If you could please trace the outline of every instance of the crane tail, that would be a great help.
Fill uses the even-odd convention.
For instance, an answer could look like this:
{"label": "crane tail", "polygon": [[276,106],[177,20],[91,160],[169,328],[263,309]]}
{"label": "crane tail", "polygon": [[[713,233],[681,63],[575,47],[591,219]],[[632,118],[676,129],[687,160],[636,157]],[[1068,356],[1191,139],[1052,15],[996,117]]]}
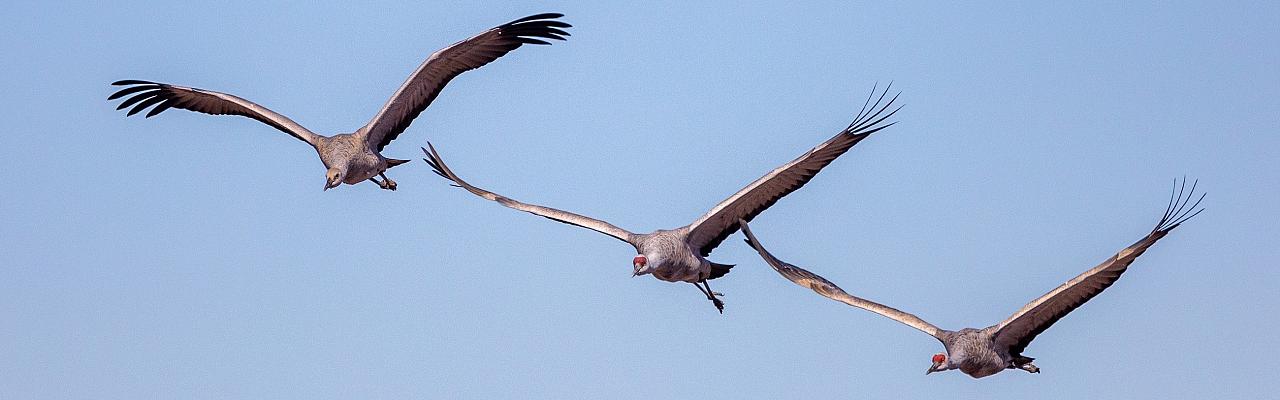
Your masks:
{"label": "crane tail", "polygon": [[718,278],[723,276],[730,272],[730,269],[736,265],[728,264],[720,264],[712,262],[711,265],[711,271],[707,278],[705,278],[709,280]]}
{"label": "crane tail", "polygon": [[396,166],[410,162],[410,160],[391,159],[387,159],[387,168],[389,169]]}

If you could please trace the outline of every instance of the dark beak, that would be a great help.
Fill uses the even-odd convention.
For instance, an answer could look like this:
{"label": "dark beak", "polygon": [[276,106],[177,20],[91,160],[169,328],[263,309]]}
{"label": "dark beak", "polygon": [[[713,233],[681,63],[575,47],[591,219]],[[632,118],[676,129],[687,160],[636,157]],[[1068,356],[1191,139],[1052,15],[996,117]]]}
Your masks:
{"label": "dark beak", "polygon": [[926,371],[926,375],[930,374],[934,372],[937,372],[938,370],[937,368],[941,365],[939,364],[934,364]]}

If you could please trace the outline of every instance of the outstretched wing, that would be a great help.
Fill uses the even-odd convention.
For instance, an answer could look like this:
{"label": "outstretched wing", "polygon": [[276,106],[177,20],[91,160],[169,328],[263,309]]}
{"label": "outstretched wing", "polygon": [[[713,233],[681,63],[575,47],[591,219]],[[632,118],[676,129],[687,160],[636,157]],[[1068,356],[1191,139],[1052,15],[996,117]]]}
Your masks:
{"label": "outstretched wing", "polygon": [[461,73],[483,66],[501,57],[524,44],[547,45],[551,43],[538,38],[564,40],[568,33],[558,28],[570,28],[569,24],[555,20],[564,15],[555,13],[547,13],[524,17],[496,27],[440,50],[428,57],[409,77],[368,124],[358,130],[366,135],[368,143],[380,151],[406,129],[417,116],[434,100],[449,81]]}
{"label": "outstretched wing", "polygon": [[746,242],[757,251],[772,268],[784,277],[800,286],[810,288],[815,292],[825,297],[884,316],[912,327],[941,340],[944,331],[912,314],[887,306],[851,295],[846,292],[833,283],[818,275],[799,267],[789,264],[778,259],[768,252],[753,234],[744,219],[738,222],[746,238]]}
{"label": "outstretched wing", "polygon": [[144,116],[149,118],[171,108],[176,108],[214,115],[236,115],[248,117],[264,123],[314,146],[318,144],[319,136],[286,117],[257,104],[233,95],[201,89],[139,80],[120,80],[111,85],[128,86],[109,96],[107,100],[113,100],[129,95],[133,95],[119,104],[117,111],[132,106],[126,115],[131,116],[149,107],[156,106]]}
{"label": "outstretched wing", "polygon": [[450,169],[442,160],[432,145],[428,142],[429,149],[422,149],[428,158],[424,159],[433,169],[435,173],[451,181],[455,184],[480,197],[497,202],[507,207],[526,212],[561,222],[597,231],[634,245],[634,234],[630,232],[603,221],[573,213],[547,207],[520,202],[474,186],[463,180]]}
{"label": "outstretched wing", "polygon": [[1195,188],[1195,183],[1185,193],[1185,178],[1180,187],[1175,179],[1175,189],[1165,213],[1152,231],[1146,236],[1097,266],[1088,270],[1028,304],[1001,323],[993,327],[995,344],[999,346],[1007,346],[1011,355],[1019,355],[1033,339],[1063,317],[1097,295],[1117,281],[1135,259],[1168,233],[1203,210],[1197,208],[1204,195],[1191,204]]}
{"label": "outstretched wing", "polygon": [[888,85],[875,103],[869,107],[871,96],[864,105],[863,109],[848,127],[830,139],[794,160],[771,171],[720,203],[689,226],[689,244],[700,251],[703,257],[707,256],[728,236],[737,230],[739,219],[749,221],[780,199],[803,186],[826,166],[869,135],[896,123],[879,124],[898,111],[899,107],[885,113],[899,96],[897,94],[881,107],[889,89]]}

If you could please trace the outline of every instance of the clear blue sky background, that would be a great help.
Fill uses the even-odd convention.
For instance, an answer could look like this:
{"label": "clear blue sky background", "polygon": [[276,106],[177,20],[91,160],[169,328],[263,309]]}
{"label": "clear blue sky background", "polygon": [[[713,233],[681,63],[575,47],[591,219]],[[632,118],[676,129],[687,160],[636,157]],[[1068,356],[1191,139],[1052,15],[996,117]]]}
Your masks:
{"label": "clear blue sky background", "polygon": [[[993,397],[1050,399],[1268,397],[1276,394],[1280,280],[1276,199],[1280,197],[1280,8],[1275,4],[1092,4],[1049,6],[1014,4],[599,4],[595,2],[493,3],[262,4],[229,0],[206,3],[7,4],[0,18],[0,115],[7,129],[0,137],[0,238],[0,399],[566,398]],[[256,121],[173,110],[152,119],[126,118],[105,100],[115,79],[158,80],[234,93],[277,110],[319,133],[349,132],[367,121],[414,67],[439,48],[514,18],[547,10],[566,13],[574,37],[550,47],[524,48],[456,80],[385,154],[417,160],[428,139],[470,181],[508,196],[600,217],[637,232],[681,226],[760,175],[833,135],[851,119],[874,82],[903,90],[901,123],[865,141],[752,224],[776,255],[825,275],[850,291],[907,310],[946,328],[985,327],[1142,236],[1160,218],[1173,177],[1199,178],[1208,210],[1155,246],[1112,288],[1054,326],[1027,349],[1044,373],[1012,371],[977,381],[956,372],[924,376],[938,342],[905,326],[822,298],[777,277],[735,234],[711,259],[740,265],[712,287],[726,294],[727,311],[721,316],[691,286],[630,277],[632,249],[602,235],[503,208],[446,185],[419,160],[392,170],[397,193],[364,184],[322,192],[323,168],[311,149]]]}

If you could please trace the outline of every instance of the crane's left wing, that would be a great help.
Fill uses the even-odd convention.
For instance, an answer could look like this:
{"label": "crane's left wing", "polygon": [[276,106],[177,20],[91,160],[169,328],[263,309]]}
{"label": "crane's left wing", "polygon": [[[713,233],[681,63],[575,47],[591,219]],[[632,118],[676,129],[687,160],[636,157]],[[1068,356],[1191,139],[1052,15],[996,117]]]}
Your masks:
{"label": "crane's left wing", "polygon": [[570,28],[569,24],[556,20],[564,15],[555,13],[547,13],[524,17],[496,27],[433,53],[407,79],[372,120],[358,131],[365,135],[370,146],[379,152],[407,128],[416,117],[436,98],[447,83],[459,74],[485,65],[503,56],[524,44],[550,45],[550,43],[539,38],[562,40],[570,34],[558,28]]}
{"label": "crane's left wing", "polygon": [[706,256],[726,238],[738,229],[738,219],[749,221],[780,199],[803,186],[826,166],[869,135],[897,123],[879,124],[898,111],[901,107],[888,111],[899,95],[896,95],[881,106],[889,89],[888,85],[875,103],[869,107],[871,96],[864,105],[863,109],[848,127],[830,139],[797,158],[771,171],[720,203],[688,227],[690,245],[700,250],[702,256]]}
{"label": "crane's left wing", "polygon": [[108,96],[108,100],[113,100],[127,96],[132,96],[120,102],[117,111],[132,106],[126,116],[131,116],[155,105],[144,117],[149,118],[172,108],[183,109],[211,115],[235,115],[248,117],[273,127],[315,147],[319,145],[321,137],[290,119],[265,107],[234,95],[197,88],[139,80],[121,80],[111,84],[115,86],[128,86]]}
{"label": "crane's left wing", "polygon": [[1204,209],[1197,208],[1204,195],[1191,204],[1195,188],[1195,184],[1183,195],[1186,188],[1184,179],[1180,189],[1175,180],[1175,189],[1163,217],[1149,234],[1097,266],[1083,273],[1026,305],[1007,319],[994,327],[994,339],[997,346],[1007,346],[1011,355],[1019,355],[1033,339],[1063,317],[1097,295],[1117,281],[1135,259],[1169,232]]}
{"label": "crane's left wing", "polygon": [[936,326],[925,321],[912,314],[872,301],[860,298],[849,294],[833,283],[818,275],[804,269],[782,261],[778,259],[768,252],[753,234],[745,221],[739,221],[740,226],[747,238],[746,242],[757,251],[764,260],[783,277],[802,287],[806,287],[823,296],[849,305],[867,310],[907,325],[942,340],[945,332]]}
{"label": "crane's left wing", "polygon": [[497,202],[503,206],[537,215],[560,222],[593,230],[613,237],[633,245],[637,245],[635,234],[604,221],[589,217],[553,208],[521,202],[472,185],[465,181],[450,169],[443,161],[432,145],[428,142],[429,149],[422,149],[428,158],[424,159],[433,169],[435,173],[449,180],[458,186],[480,197]]}

